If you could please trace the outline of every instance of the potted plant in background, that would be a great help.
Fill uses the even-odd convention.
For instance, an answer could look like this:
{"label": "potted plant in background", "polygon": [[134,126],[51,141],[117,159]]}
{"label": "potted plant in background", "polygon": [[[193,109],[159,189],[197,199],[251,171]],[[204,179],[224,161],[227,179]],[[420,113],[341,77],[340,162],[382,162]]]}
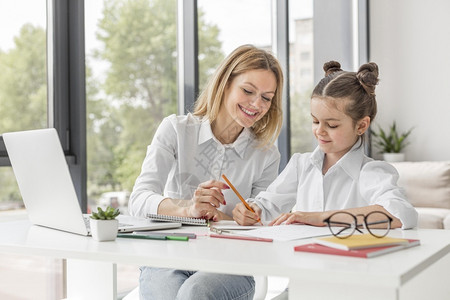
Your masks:
{"label": "potted plant in background", "polygon": [[389,131],[385,132],[379,125],[378,128],[378,132],[371,130],[371,134],[372,134],[374,138],[375,145],[380,151],[378,152],[383,154],[383,158],[385,161],[392,162],[405,161],[405,155],[402,151],[408,144],[406,140],[411,133],[412,129],[400,134],[397,131],[395,120],[389,128]]}
{"label": "potted plant in background", "polygon": [[90,223],[91,233],[94,240],[100,241],[112,241],[116,239],[118,231],[118,227],[119,223],[116,218],[120,213],[119,209],[115,209],[109,206],[108,206],[104,212],[101,207],[97,207],[97,212],[93,212],[90,218]]}

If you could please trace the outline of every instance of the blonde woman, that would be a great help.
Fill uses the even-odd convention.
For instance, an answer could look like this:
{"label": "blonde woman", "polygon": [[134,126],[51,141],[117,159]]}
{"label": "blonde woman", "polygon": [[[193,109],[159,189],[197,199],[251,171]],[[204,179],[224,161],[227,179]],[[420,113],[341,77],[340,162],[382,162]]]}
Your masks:
{"label": "blonde woman", "polygon": [[[250,198],[265,190],[278,174],[280,155],[274,144],[280,131],[282,122],[281,101],[282,97],[283,75],[280,65],[276,58],[268,52],[250,45],[244,45],[234,50],[220,65],[197,100],[194,112],[183,116],[171,115],[163,120],[154,136],[143,163],[141,173],[137,179],[129,203],[129,210],[132,215],[143,216],[150,213],[211,219],[215,221],[232,218],[232,210],[240,201],[224,182],[220,181],[221,175],[226,174],[234,184],[243,197]],[[254,277],[216,274],[202,272],[142,267],[140,281],[141,299],[252,299],[254,294]]]}

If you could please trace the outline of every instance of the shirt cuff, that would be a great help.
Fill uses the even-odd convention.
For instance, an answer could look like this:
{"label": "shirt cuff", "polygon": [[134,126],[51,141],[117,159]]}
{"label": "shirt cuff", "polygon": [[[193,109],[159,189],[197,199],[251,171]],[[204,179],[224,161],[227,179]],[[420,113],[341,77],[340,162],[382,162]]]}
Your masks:
{"label": "shirt cuff", "polygon": [[162,201],[163,200],[167,198],[167,197],[160,195],[153,195],[149,197],[149,213],[153,214],[157,214],[159,205]]}

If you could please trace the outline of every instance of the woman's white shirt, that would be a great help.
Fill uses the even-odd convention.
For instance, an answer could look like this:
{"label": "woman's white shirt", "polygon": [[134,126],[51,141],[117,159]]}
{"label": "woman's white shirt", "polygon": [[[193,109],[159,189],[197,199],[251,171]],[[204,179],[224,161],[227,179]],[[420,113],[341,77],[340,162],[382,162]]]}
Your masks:
{"label": "woman's white shirt", "polygon": [[403,189],[397,186],[398,174],[395,168],[388,163],[381,161],[376,161],[364,155],[363,148],[355,146],[323,175],[322,170],[324,154],[318,146],[312,153],[301,154],[297,153],[293,155],[285,169],[269,187],[266,191],[261,192],[255,199],[249,199],[248,202],[254,202],[263,209],[262,217],[263,221],[270,221],[281,214],[288,212],[295,206],[295,211],[318,212],[376,205],[382,206],[390,213],[401,221],[403,229],[417,227],[417,213],[413,206],[408,202]]}
{"label": "woman's white shirt", "polygon": [[[151,143],[148,147],[141,171],[130,196],[128,207],[131,215],[144,217],[149,213],[157,213],[158,207],[161,201],[166,198],[179,199],[192,199],[194,192],[200,183],[213,179],[221,181],[221,174],[225,174],[245,199],[255,197],[259,192],[264,191],[273,180],[277,177],[280,159],[280,154],[275,146],[265,147],[258,147],[258,143],[250,129],[244,129],[233,144],[223,145],[213,135],[209,120],[200,118],[189,114],[185,116],[172,115],[164,119],[158,128]],[[228,204],[219,208],[224,213],[231,216],[235,205],[240,201],[230,188],[222,191]]]}

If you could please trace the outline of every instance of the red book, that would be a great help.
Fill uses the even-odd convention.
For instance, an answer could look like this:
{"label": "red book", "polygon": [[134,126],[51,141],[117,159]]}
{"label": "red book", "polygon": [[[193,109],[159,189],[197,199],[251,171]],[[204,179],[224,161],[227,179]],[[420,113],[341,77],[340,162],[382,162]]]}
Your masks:
{"label": "red book", "polygon": [[367,258],[375,257],[381,255],[397,251],[403,249],[412,247],[420,245],[420,240],[408,239],[408,244],[386,246],[374,247],[361,249],[349,250],[343,250],[325,246],[316,243],[312,243],[303,245],[295,246],[293,250],[301,252],[306,252],[347,256]]}

